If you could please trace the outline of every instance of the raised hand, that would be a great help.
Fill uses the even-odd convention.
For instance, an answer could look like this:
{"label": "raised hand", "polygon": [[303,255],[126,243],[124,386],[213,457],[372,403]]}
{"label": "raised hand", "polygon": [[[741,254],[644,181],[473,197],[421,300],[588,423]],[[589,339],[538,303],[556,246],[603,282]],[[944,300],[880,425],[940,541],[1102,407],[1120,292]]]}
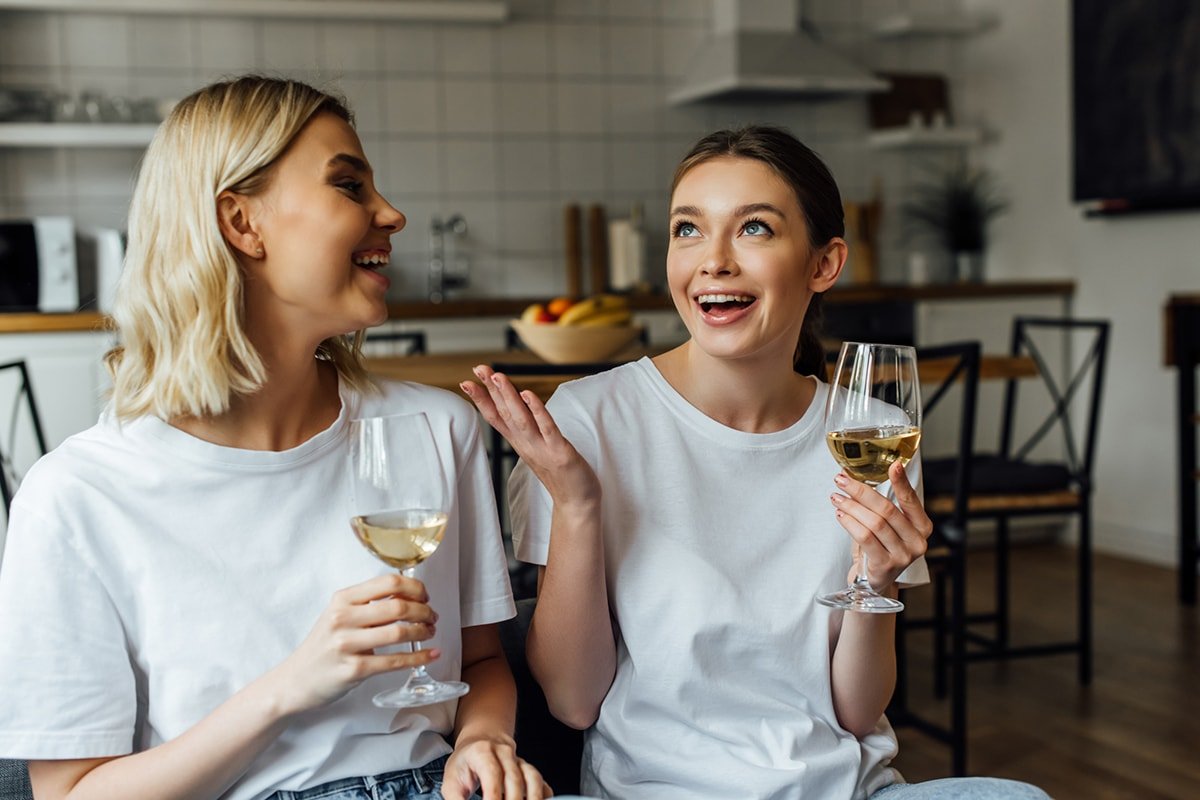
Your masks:
{"label": "raised hand", "polygon": [[537,396],[528,391],[518,392],[506,376],[480,364],[473,370],[483,387],[473,382],[463,382],[460,386],[477,407],[487,422],[503,436],[546,488],[556,504],[595,503],[600,495],[600,486],[592,468],[569,441],[562,435],[552,417]]}
{"label": "raised hand", "polygon": [[898,505],[871,487],[840,472],[835,478],[835,483],[841,491],[830,495],[838,521],[854,540],[857,552],[865,551],[868,557],[868,573],[870,585],[878,591],[890,586],[901,572],[925,553],[933,527],[919,496],[909,482],[903,465],[898,461],[890,466],[888,474]]}
{"label": "raised hand", "polygon": [[373,652],[375,648],[428,639],[434,635],[437,615],[427,604],[428,595],[424,585],[418,580],[392,572],[336,592],[301,645],[288,658],[272,671],[284,693],[284,703],[288,712],[297,713],[327,704],[341,697],[368,677],[432,662],[441,654],[437,649],[379,654]]}

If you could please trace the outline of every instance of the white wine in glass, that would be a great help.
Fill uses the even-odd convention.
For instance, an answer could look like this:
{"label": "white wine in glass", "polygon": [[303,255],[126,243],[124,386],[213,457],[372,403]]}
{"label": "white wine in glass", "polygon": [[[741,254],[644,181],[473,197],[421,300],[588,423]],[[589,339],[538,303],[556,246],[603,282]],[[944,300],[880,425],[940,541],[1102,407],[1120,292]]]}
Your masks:
{"label": "white wine in glass", "polygon": [[[447,480],[427,418],[421,413],[355,419],[350,422],[350,461],[353,498],[351,528],[363,546],[377,558],[412,578],[415,568],[435,553],[441,542],[448,520]],[[463,682],[443,682],[432,678],[423,665],[412,669],[403,686],[377,694],[373,699],[375,705],[387,708],[417,707],[446,701],[465,695],[470,688]],[[419,642],[413,644],[414,651],[421,649]]]}
{"label": "white wine in glass", "polygon": [[[828,446],[835,459],[851,477],[873,487],[888,481],[888,470],[896,461],[906,466],[916,453],[921,436],[921,408],[915,349],[909,346],[847,342],[842,347],[830,384],[825,413],[825,427]],[[867,553],[860,552],[857,576],[849,586],[835,593],[819,596],[818,602],[835,608],[870,613],[894,613],[903,609],[903,603],[877,593],[869,584]]]}

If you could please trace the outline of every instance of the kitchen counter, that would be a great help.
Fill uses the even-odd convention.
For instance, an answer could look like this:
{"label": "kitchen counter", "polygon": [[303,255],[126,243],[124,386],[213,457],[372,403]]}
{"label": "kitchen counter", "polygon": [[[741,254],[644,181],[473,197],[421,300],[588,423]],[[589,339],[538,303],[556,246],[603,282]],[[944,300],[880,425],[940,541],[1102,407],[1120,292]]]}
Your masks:
{"label": "kitchen counter", "polygon": [[[907,302],[926,300],[952,300],[993,299],[1029,296],[1072,296],[1075,290],[1074,281],[1000,281],[979,284],[963,283],[917,286],[897,285],[871,285],[836,287],[826,295],[826,304],[861,304]],[[438,304],[415,300],[398,302],[388,305],[391,319],[413,320],[464,317],[494,317],[517,316],[528,304],[547,299],[543,298],[477,298],[453,300]],[[0,313],[0,333],[80,331],[102,330],[107,318],[96,311],[64,314]],[[630,295],[630,306],[636,311],[669,310],[674,306],[666,294]]]}

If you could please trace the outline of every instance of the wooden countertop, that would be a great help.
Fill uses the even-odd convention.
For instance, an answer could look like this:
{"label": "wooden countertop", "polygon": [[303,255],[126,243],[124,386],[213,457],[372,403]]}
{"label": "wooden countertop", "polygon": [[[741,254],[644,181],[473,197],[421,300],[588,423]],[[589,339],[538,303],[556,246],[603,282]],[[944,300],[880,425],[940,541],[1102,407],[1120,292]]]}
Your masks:
{"label": "wooden countertop", "polygon": [[[963,283],[916,286],[898,285],[871,285],[836,287],[825,296],[828,304],[932,300],[989,299],[1029,296],[1071,296],[1075,290],[1074,281],[1000,281],[979,284]],[[477,298],[456,300],[436,304],[414,300],[389,304],[389,316],[393,319],[417,320],[488,316],[505,317],[517,315],[529,304],[546,298]],[[107,318],[96,312],[46,314],[34,313],[0,313],[0,333],[85,331],[102,330]],[[666,294],[630,295],[630,306],[637,311],[671,310],[674,306]]]}
{"label": "wooden countertop", "polygon": [[[373,357],[367,359],[368,369],[376,375],[430,385],[462,394],[459,385],[462,381],[476,379],[470,370],[478,364],[512,363],[521,364],[544,364],[541,360],[526,351],[477,351],[426,355]],[[1037,366],[1031,358],[984,354],[980,361],[980,380],[999,380],[1037,376]],[[562,373],[513,376],[514,384],[520,389],[533,391],[545,402],[561,383],[581,376],[566,366]],[[935,383],[945,380],[954,364],[952,359],[925,360],[919,363],[920,377],[924,382]],[[614,357],[613,362],[625,362],[661,352],[662,348],[632,348]]]}

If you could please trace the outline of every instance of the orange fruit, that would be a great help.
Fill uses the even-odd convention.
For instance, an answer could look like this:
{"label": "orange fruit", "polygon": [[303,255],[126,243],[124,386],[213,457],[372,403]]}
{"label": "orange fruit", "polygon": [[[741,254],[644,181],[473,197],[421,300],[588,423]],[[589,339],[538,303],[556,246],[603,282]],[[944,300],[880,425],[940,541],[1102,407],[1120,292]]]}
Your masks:
{"label": "orange fruit", "polygon": [[546,306],[547,311],[556,318],[558,317],[575,303],[572,299],[565,297],[557,297],[549,302]]}

